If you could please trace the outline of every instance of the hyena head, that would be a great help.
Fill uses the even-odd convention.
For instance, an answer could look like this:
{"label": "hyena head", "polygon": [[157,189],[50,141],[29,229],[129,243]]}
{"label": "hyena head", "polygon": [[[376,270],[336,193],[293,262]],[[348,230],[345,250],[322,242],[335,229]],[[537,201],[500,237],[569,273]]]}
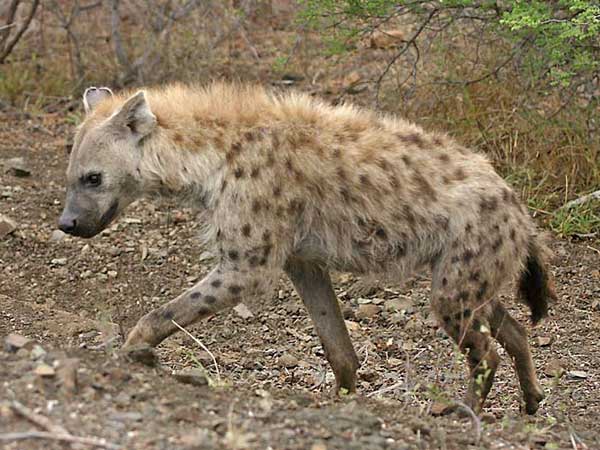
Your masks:
{"label": "hyena head", "polygon": [[[141,142],[154,130],[157,121],[150,109],[144,92],[140,91],[123,102],[115,102],[109,88],[88,88],[84,94],[83,101],[86,113],[86,117],[76,134],[67,169],[67,188],[65,206],[59,220],[59,227],[63,232],[86,238],[93,237],[108,226],[115,217],[128,205],[142,194],[142,184],[138,169],[142,158]],[[109,102],[102,108],[98,107],[104,102]],[[118,105],[112,109],[105,107],[114,105]]]}

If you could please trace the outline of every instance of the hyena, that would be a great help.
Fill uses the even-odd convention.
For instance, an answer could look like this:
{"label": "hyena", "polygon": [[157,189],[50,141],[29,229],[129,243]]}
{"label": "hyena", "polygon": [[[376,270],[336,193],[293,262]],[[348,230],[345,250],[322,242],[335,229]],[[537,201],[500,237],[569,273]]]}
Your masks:
{"label": "hyena", "polygon": [[377,114],[347,105],[333,107],[301,93],[275,94],[258,87],[215,83],[205,88],[177,85],[115,96],[108,88],[89,88],[83,96],[86,118],[77,131],[67,171],[66,203],[58,225],[65,233],[88,238],[100,232],[132,202],[143,195],[170,196],[200,208],[203,227],[202,236],[218,258],[218,264],[204,279],[175,299],[143,316],[128,335],[125,347],[143,343],[155,346],[177,330],[173,320],[184,327],[252,296],[265,295],[283,271],[289,276],[309,313],[335,375],[336,387],[355,391],[358,362],[330,280],[329,270],[384,275],[399,281],[420,269],[432,270],[431,304],[440,325],[466,355],[471,376],[466,403],[478,413],[489,391],[499,360],[492,338],[496,339],[513,359],[528,413],[535,413],[543,396],[529,349],[526,331],[507,311],[496,296],[503,285],[516,280],[520,296],[531,310],[534,324],[547,315],[549,301],[555,297],[545,259],[546,249],[525,208],[483,155],[469,151],[445,135],[425,132],[418,126],[395,117]]}

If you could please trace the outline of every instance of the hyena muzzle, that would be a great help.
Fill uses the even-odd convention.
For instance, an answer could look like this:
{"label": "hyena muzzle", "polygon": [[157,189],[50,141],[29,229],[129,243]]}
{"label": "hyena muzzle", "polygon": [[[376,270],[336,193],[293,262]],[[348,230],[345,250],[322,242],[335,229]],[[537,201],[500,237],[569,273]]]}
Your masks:
{"label": "hyena muzzle", "polygon": [[252,296],[265,295],[283,271],[289,276],[313,321],[335,375],[337,389],[355,390],[358,362],[329,277],[329,270],[382,274],[399,282],[418,269],[432,270],[431,306],[440,324],[467,356],[470,372],[467,405],[479,412],[492,384],[499,360],[492,337],[499,342],[513,359],[528,413],[534,413],[543,397],[529,349],[526,331],[506,310],[496,296],[505,284],[517,280],[519,295],[531,309],[534,324],[547,315],[549,301],[556,298],[546,263],[546,249],[525,209],[483,156],[472,152],[442,134],[426,133],[414,124],[389,116],[378,115],[346,105],[333,107],[301,94],[274,95],[258,87],[215,84],[203,89],[177,85],[115,96],[108,88],[89,88],[84,95],[85,119],[77,131],[67,170],[67,198],[58,226],[69,234],[89,238],[100,232],[132,202],[143,195],[173,196],[200,209],[205,241],[218,257],[218,264],[202,281],[170,302],[142,317],[127,337],[126,347],[141,343],[156,345],[177,330],[174,322],[186,326]]}

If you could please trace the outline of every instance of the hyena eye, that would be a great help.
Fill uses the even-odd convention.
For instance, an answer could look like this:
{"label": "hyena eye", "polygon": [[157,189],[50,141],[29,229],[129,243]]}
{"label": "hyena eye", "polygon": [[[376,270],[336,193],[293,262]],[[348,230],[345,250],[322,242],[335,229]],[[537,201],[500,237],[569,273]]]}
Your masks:
{"label": "hyena eye", "polygon": [[87,174],[83,176],[81,180],[84,185],[91,187],[97,187],[101,185],[102,181],[102,175],[99,173],[93,172]]}

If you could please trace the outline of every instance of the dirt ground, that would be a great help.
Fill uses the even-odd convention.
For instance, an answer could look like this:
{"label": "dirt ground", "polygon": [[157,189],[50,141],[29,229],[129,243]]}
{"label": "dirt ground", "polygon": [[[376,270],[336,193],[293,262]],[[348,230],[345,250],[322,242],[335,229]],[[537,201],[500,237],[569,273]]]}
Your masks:
{"label": "dirt ground", "polygon": [[[0,114],[0,160],[24,155],[32,175],[25,178],[0,171],[0,212],[18,221],[17,230],[0,239],[0,338],[14,332],[36,341],[15,352],[0,351],[0,434],[42,430],[9,407],[15,400],[77,436],[104,438],[106,443],[125,449],[253,448],[258,449],[587,449],[600,449],[600,303],[600,256],[597,243],[554,241],[553,270],[560,299],[548,320],[529,332],[535,360],[547,398],[535,417],[522,415],[517,381],[506,353],[487,405],[480,419],[438,414],[446,403],[463,397],[466,367],[451,342],[435,325],[428,310],[428,274],[356,295],[351,293],[356,280],[347,274],[335,274],[336,286],[361,364],[358,395],[332,397],[333,377],[305,311],[287,279],[282,279],[274,297],[246,304],[248,310],[226,312],[188,330],[214,354],[219,370],[218,377],[209,354],[181,332],[158,347],[158,366],[152,367],[127,360],[118,351],[123,335],[142,314],[173,298],[209,271],[212,258],[194,240],[198,225],[192,211],[170,204],[135,203],[117,223],[91,241],[53,235],[63,199],[66,146],[73,129],[59,114],[33,117],[5,112]],[[6,449],[88,448],[84,445],[44,440],[0,441]],[[172,372],[203,366],[210,375],[210,384],[200,386],[182,382]],[[504,302],[525,323],[526,311],[507,294]],[[75,364],[77,386],[72,386],[61,368]]]}

